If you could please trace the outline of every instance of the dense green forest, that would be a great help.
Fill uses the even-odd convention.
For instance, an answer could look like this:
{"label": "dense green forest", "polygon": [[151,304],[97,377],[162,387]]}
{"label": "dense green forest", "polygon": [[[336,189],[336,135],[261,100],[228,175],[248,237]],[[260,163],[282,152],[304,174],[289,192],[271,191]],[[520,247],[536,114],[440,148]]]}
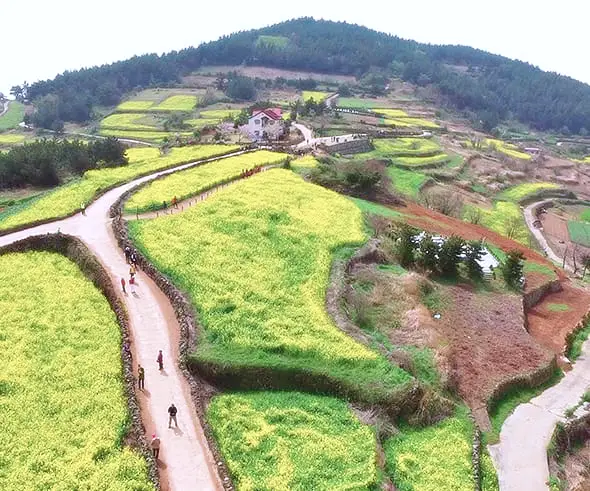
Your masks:
{"label": "dense green forest", "polygon": [[[259,65],[290,69],[362,76],[369,72],[396,76],[421,86],[433,85],[449,104],[480,119],[488,130],[502,120],[515,118],[537,129],[586,134],[590,127],[590,86],[567,77],[545,72],[531,65],[464,46],[439,46],[422,44],[350,24],[301,18],[261,29],[236,33],[208,43],[159,56],[155,54],[136,57],[109,65],[64,73],[51,80],[37,82],[28,87],[28,95],[42,110],[34,123],[47,127],[63,120],[84,121],[90,118],[93,105],[115,105],[126,92],[136,88],[174,84],[184,75],[204,65]],[[273,37],[280,36],[279,42],[265,42]]]}
{"label": "dense green forest", "polygon": [[127,148],[115,138],[108,138],[93,141],[86,143],[78,140],[70,141],[64,141],[44,139],[22,145],[16,146],[6,153],[0,153],[0,189],[16,188],[28,186],[47,187],[59,185],[72,176],[78,176],[90,169],[119,166],[129,164],[125,153]]}

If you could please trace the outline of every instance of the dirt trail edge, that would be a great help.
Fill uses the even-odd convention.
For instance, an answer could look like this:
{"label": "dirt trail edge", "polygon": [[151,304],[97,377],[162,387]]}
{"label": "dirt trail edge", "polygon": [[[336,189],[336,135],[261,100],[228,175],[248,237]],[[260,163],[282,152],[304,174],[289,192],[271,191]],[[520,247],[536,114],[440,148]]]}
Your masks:
{"label": "dirt trail edge", "polygon": [[529,402],[518,406],[503,424],[500,435],[500,443],[488,447],[497,471],[501,491],[536,491],[549,489],[547,483],[549,476],[547,449],[556,424],[566,419],[564,414],[567,409],[577,404],[590,385],[590,342],[586,341],[583,346],[582,354],[573,366],[572,370],[565,375],[560,382]]}
{"label": "dirt trail edge", "polygon": [[[136,294],[120,295],[128,311],[130,319],[134,362],[146,367],[146,392],[137,394],[142,410],[142,419],[149,437],[155,432],[162,440],[159,469],[163,490],[222,490],[223,486],[216,470],[217,466],[209,449],[190,394],[190,387],[177,365],[179,327],[168,299],[149,278],[139,271]],[[123,193],[140,184],[158,177],[203,163],[199,161],[137,179],[112,190],[106,193],[86,209],[86,216],[79,214],[69,218],[34,227],[0,237],[0,246],[6,245],[29,236],[60,232],[73,235],[83,240],[109,273],[115,285],[120,287],[120,277],[128,278],[128,266],[113,234],[109,215],[110,207]],[[168,429],[167,407],[173,402],[178,409],[179,429]],[[159,372],[156,359],[159,350],[163,350],[164,362],[164,372]]]}

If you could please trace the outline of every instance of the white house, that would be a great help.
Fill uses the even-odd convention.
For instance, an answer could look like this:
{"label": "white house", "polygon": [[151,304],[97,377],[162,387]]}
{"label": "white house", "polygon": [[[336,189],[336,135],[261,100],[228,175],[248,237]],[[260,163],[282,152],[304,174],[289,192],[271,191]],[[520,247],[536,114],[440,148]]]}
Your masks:
{"label": "white house", "polygon": [[269,109],[254,110],[247,123],[243,128],[251,139],[256,140],[275,140],[284,134],[284,122],[282,118],[282,113],[280,108],[267,108]]}

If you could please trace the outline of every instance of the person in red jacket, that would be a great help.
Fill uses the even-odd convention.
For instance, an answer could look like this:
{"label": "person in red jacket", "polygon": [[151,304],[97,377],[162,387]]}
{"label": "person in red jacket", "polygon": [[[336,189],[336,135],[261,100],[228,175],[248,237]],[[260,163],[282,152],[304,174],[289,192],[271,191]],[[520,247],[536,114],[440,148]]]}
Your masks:
{"label": "person in red jacket", "polygon": [[125,287],[126,283],[124,278],[121,278],[121,284],[123,293],[126,294],[126,289]]}

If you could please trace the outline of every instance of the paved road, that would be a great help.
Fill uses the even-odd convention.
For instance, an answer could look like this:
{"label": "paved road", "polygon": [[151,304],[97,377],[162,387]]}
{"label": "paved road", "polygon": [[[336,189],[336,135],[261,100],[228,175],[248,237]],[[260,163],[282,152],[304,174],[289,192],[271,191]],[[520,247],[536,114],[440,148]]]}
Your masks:
{"label": "paved road", "polygon": [[[551,249],[543,233],[533,225],[537,219],[534,213],[534,209],[540,206],[544,206],[553,202],[553,200],[543,200],[545,201],[536,202],[529,205],[524,209],[524,215],[526,223],[529,229],[534,236],[549,259],[562,266],[563,262],[562,259]],[[569,271],[573,269],[566,263],[565,269]]]}
{"label": "paved road", "polygon": [[5,101],[3,104],[3,108],[1,112],[0,110],[0,117],[4,116],[4,114],[8,111],[10,102],[9,101]]}
{"label": "paved road", "polygon": [[546,483],[549,478],[549,472],[547,460],[547,449],[556,423],[565,419],[564,414],[566,409],[577,404],[590,385],[590,342],[586,342],[583,347],[583,354],[576,362],[573,367],[558,384],[548,389],[528,403],[519,405],[503,424],[499,443],[489,447],[498,475],[501,491],[536,491],[549,489]]}
{"label": "paved road", "polygon": [[[131,324],[133,359],[146,368],[146,393],[137,393],[142,409],[142,417],[149,437],[153,431],[162,438],[162,449],[160,459],[166,466],[159,466],[164,489],[177,490],[214,490],[223,489],[191,398],[189,386],[177,366],[179,329],[172,307],[164,295],[151,280],[139,272],[138,279],[137,295],[120,295],[128,310]],[[124,256],[113,236],[109,211],[112,204],[126,191],[141,183],[178,170],[198,165],[200,161],[137,179],[110,191],[86,208],[86,217],[79,214],[72,217],[0,237],[0,247],[32,235],[60,232],[79,237],[87,244],[109,273],[115,285],[120,285],[120,278],[129,274]],[[168,429],[167,408],[172,401],[178,407],[179,430]],[[155,359],[160,348],[163,352],[165,363],[165,372],[159,373]],[[240,151],[231,155],[238,155],[245,152]]]}
{"label": "paved road", "polygon": [[[334,140],[332,136],[324,137],[314,137],[311,129],[300,123],[293,123],[292,125],[302,133],[304,137],[304,141],[294,146],[294,148],[298,150],[304,150],[312,148],[316,145],[323,144],[327,145],[328,147],[333,144],[349,141],[356,139],[358,134],[347,134],[338,136],[338,141]],[[366,136],[365,134],[360,136]]]}

